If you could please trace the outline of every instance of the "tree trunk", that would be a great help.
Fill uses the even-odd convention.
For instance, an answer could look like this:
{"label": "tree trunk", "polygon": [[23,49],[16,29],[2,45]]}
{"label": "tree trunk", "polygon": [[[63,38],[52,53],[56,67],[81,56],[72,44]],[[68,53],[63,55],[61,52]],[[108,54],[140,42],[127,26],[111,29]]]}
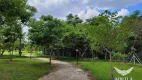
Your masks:
{"label": "tree trunk", "polygon": [[107,52],[105,52],[105,60],[107,60]]}
{"label": "tree trunk", "polygon": [[60,49],[57,49],[57,52],[58,56],[57,54],[58,58],[57,56],[58,60],[60,57]]}
{"label": "tree trunk", "polygon": [[63,49],[63,57],[64,55],[64,47]]}
{"label": "tree trunk", "polygon": [[9,51],[10,55],[10,61],[12,61],[12,53],[13,52]]}
{"label": "tree trunk", "polygon": [[22,54],[22,29],[24,26],[25,25],[21,25],[21,30],[19,34],[20,34],[19,39],[20,40],[19,45],[19,56],[23,55]]}
{"label": "tree trunk", "polygon": [[110,70],[111,76],[111,80],[114,80],[114,77],[112,65],[112,56],[111,52],[109,52],[110,60]]}
{"label": "tree trunk", "polygon": [[13,46],[11,51],[10,49],[10,60],[12,63],[13,55]]}
{"label": "tree trunk", "polygon": [[71,58],[71,52],[69,52],[69,58]]}
{"label": "tree trunk", "polygon": [[21,41],[22,37],[21,36],[22,34],[20,32],[20,36],[19,40],[20,38],[19,50],[19,56],[23,55],[22,54],[21,49],[21,43],[22,45]]}
{"label": "tree trunk", "polygon": [[30,61],[32,57],[32,53],[30,53]]}
{"label": "tree trunk", "polygon": [[76,53],[77,64],[78,66],[78,60],[79,56],[77,50]]}
{"label": "tree trunk", "polygon": [[4,54],[5,50],[2,50],[0,56],[2,56]]}
{"label": "tree trunk", "polygon": [[81,56],[83,58],[85,54],[86,57],[86,52],[88,48],[86,48]]}
{"label": "tree trunk", "polygon": [[35,51],[37,55],[38,53],[38,47],[36,45]]}
{"label": "tree trunk", "polygon": [[12,62],[13,56],[13,48],[12,51],[11,60]]}
{"label": "tree trunk", "polygon": [[46,53],[45,48],[43,48],[43,53],[45,56]]}
{"label": "tree trunk", "polygon": [[92,62],[94,59],[94,55],[93,50],[91,50],[92,56]]}
{"label": "tree trunk", "polygon": [[51,66],[51,62],[52,54],[52,48],[50,50],[50,54],[49,63]]}

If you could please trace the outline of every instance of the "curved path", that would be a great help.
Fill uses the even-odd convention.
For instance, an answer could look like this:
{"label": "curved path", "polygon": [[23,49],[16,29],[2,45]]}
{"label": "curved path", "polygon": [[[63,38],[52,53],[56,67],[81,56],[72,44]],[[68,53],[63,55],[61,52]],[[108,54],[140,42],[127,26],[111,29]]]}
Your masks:
{"label": "curved path", "polygon": [[[52,64],[56,67],[54,71],[51,72],[47,75],[39,79],[40,80],[95,80],[90,78],[92,77],[89,77],[89,74],[81,69],[77,67],[66,62],[56,60],[52,60]],[[50,61],[49,60],[48,58],[38,58],[38,59],[46,61]]]}

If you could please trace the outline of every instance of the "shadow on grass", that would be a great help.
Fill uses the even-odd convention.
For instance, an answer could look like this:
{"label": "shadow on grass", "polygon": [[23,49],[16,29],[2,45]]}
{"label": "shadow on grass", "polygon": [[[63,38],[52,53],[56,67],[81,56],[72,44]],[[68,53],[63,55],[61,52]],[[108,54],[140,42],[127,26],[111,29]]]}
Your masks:
{"label": "shadow on grass", "polygon": [[4,64],[13,64],[25,62],[26,62],[25,58],[26,59],[29,57],[23,56],[21,56],[21,57],[17,55],[13,55],[12,61],[10,61],[10,57],[11,59],[10,55],[2,55],[4,56],[0,56],[0,60],[2,60],[0,62]]}
{"label": "shadow on grass", "polygon": [[[39,63],[33,64],[31,65],[35,68],[45,68],[45,65],[49,65],[48,62],[43,62],[45,63]],[[48,68],[48,67],[47,66],[47,68]],[[51,68],[51,67],[50,66],[50,68]]]}
{"label": "shadow on grass", "polygon": [[[110,62],[108,61],[96,59],[93,59],[93,60],[90,58],[79,58],[79,62],[96,62],[100,61],[105,62]],[[69,62],[76,62],[78,60],[74,57],[60,57],[58,60]]]}
{"label": "shadow on grass", "polygon": [[[2,55],[4,56],[0,56],[0,59],[10,59],[10,55]],[[13,59],[18,58],[27,58],[29,57],[23,56],[13,55]]]}

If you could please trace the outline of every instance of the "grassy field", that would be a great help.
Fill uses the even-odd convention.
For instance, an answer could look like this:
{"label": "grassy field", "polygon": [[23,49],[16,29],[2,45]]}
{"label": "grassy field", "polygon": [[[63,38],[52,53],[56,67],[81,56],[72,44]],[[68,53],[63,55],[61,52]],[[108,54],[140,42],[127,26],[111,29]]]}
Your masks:
{"label": "grassy field", "polygon": [[[109,62],[97,61],[95,62],[81,62],[79,63],[80,67],[88,71],[98,79],[96,80],[109,80],[110,78],[110,73],[109,69],[110,71]],[[132,65],[128,64],[130,65],[127,64],[116,62],[114,64],[113,62],[113,67],[116,67],[122,70],[126,70],[132,67],[134,67],[134,68],[131,73],[126,76],[128,77],[132,77],[133,79],[134,80],[141,80],[142,74],[142,65]],[[122,75],[119,75],[114,69],[114,73],[115,77],[119,77]]]}
{"label": "grassy field", "polygon": [[35,59],[31,59],[30,61],[30,59],[26,57],[22,57],[14,56],[12,64],[10,61],[9,63],[9,56],[3,56],[1,57],[0,58],[0,80],[37,80],[41,77],[49,73],[50,70],[52,70],[52,67],[46,62]]}
{"label": "grassy field", "polygon": [[[110,63],[108,61],[104,61],[96,60],[98,61],[86,60],[80,60],[79,62],[79,66],[83,69],[87,71],[93,75],[97,80],[110,80]],[[132,77],[133,79],[134,80],[141,80],[142,74],[142,65],[124,64],[126,63],[118,62],[113,62],[113,67],[116,67],[122,70],[127,70],[132,67],[134,67],[134,68],[131,73],[126,76],[128,77]],[[76,64],[76,59],[74,58],[68,59],[70,58],[62,58],[59,60],[61,60],[73,63],[74,64]],[[114,72],[113,70],[115,78],[118,77],[123,77],[120,75],[114,70]]]}

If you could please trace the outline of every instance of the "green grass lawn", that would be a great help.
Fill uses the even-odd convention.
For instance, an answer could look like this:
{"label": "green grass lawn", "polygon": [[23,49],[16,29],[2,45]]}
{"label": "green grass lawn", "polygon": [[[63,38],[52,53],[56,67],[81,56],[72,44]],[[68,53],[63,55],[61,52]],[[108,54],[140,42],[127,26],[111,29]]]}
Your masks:
{"label": "green grass lawn", "polygon": [[[94,61],[90,60],[80,60],[79,62],[79,66],[83,69],[87,71],[93,75],[97,80],[110,80],[110,65],[109,61],[102,61],[98,60]],[[113,62],[113,67],[116,67],[122,70],[127,70],[132,67],[134,67],[134,68],[131,73],[126,76],[128,77],[132,77],[133,79],[134,80],[142,80],[142,65],[124,64],[126,63],[118,62]],[[74,64],[76,64],[76,59],[74,58],[68,59],[70,58],[62,58],[59,60],[61,60],[73,63]],[[113,73],[114,71],[115,78],[118,77],[123,77],[120,75],[114,70]]]}
{"label": "green grass lawn", "polygon": [[35,59],[31,59],[30,61],[30,59],[26,57],[22,57],[14,56],[13,61],[14,62],[10,63],[8,57],[10,56],[4,56],[0,57],[0,80],[37,80],[41,77],[49,73],[50,70],[52,70],[52,67],[46,62]]}
{"label": "green grass lawn", "polygon": [[[98,79],[96,80],[110,80],[110,67],[109,62],[98,61],[94,62],[82,62],[82,60],[79,64],[80,67],[88,71],[94,76]],[[113,65],[113,67],[116,67],[122,70],[126,70],[132,67],[134,67],[134,68],[131,73],[126,76],[128,77],[132,77],[133,79],[134,80],[141,80],[142,74],[142,65],[132,65],[118,62],[114,62]],[[114,73],[115,77],[119,77],[122,75],[119,75],[114,69]]]}

